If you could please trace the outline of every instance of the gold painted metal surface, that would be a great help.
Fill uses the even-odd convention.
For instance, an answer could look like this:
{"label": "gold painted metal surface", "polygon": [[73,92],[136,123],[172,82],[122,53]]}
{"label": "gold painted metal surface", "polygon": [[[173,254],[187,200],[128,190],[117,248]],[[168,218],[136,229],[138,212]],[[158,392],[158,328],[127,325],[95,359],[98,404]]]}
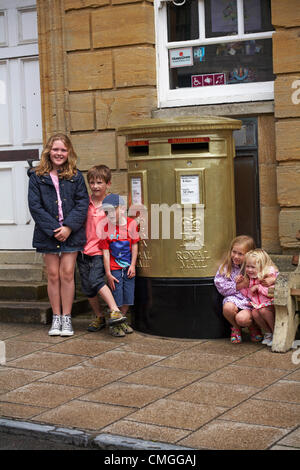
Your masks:
{"label": "gold painted metal surface", "polygon": [[[220,117],[202,117],[198,119],[184,118],[177,118],[169,121],[157,120],[140,121],[119,129],[118,133],[127,137],[127,141],[148,141],[148,145],[128,147],[128,159],[129,197],[130,205],[133,198],[146,206],[148,218],[143,226],[144,234],[148,224],[148,237],[142,240],[139,245],[138,274],[147,277],[184,278],[207,277],[214,276],[217,268],[232,239],[235,235],[235,213],[233,160],[235,153],[232,131],[241,127],[241,121]],[[188,139],[187,143],[170,143],[168,139]],[[207,140],[199,143],[189,142],[192,138]],[[133,184],[136,184],[137,192],[132,196]],[[168,233],[168,222],[170,222],[170,237]],[[193,201],[192,205],[186,201]],[[145,211],[141,216],[145,217]]]}

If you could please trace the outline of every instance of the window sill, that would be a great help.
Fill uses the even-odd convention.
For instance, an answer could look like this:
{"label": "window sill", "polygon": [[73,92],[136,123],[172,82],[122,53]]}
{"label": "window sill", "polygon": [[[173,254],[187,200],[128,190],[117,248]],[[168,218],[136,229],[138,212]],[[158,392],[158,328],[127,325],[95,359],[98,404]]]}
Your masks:
{"label": "window sill", "polygon": [[179,106],[171,108],[159,108],[152,111],[152,118],[171,118],[177,116],[199,115],[216,116],[246,116],[266,114],[274,114],[274,100],[264,100],[266,101],[247,102],[224,104],[219,104],[191,106]]}

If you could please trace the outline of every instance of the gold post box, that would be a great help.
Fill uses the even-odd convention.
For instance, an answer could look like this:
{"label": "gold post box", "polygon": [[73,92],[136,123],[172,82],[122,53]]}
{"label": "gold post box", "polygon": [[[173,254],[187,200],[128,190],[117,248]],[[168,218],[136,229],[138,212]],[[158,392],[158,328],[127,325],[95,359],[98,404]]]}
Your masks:
{"label": "gold post box", "polygon": [[233,131],[241,127],[241,121],[220,117],[201,117],[196,119],[191,117],[168,120],[151,119],[134,123],[118,129],[118,133],[126,136],[127,159],[128,163],[129,216],[138,217],[141,237],[137,267],[136,300],[133,312],[133,323],[138,330],[164,336],[202,338],[213,338],[227,335],[228,329],[222,318],[220,301],[214,287],[213,278],[219,265],[235,234],[234,158],[235,154]]}

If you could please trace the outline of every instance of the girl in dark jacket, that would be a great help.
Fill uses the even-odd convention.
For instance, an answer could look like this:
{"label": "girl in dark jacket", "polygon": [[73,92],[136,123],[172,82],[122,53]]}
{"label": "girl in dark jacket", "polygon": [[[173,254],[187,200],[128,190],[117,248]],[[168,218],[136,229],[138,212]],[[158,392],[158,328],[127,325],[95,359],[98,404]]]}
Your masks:
{"label": "girl in dark jacket", "polygon": [[39,253],[43,253],[48,277],[48,294],[53,313],[53,319],[49,335],[55,335],[70,336],[74,334],[71,321],[71,311],[74,298],[74,273],[77,253],[83,249],[85,242],[85,230],[84,225],[87,213],[89,202],[88,192],[82,174],[76,167],[77,157],[70,140],[65,134],[54,134],[48,141],[42,153],[39,165],[30,171],[29,190],[28,194],[29,208],[35,223],[33,239],[33,245]]}

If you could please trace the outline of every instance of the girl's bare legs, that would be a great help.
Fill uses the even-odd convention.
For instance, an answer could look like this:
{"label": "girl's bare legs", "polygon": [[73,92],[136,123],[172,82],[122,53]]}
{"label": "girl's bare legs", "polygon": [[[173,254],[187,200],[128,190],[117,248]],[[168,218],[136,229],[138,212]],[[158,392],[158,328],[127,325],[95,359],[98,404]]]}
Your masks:
{"label": "girl's bare legs", "polygon": [[223,314],[224,316],[231,325],[236,328],[239,328],[239,326],[236,321],[235,318],[238,312],[238,307],[237,309],[236,305],[231,302],[226,302],[223,306]]}
{"label": "girl's bare legs", "polygon": [[241,328],[245,327],[249,327],[252,323],[252,315],[251,311],[246,309],[240,311],[237,306],[231,302],[226,302],[223,306],[223,315],[229,322],[232,326],[231,331],[231,343],[240,343],[242,340],[241,332]]}
{"label": "girl's bare legs", "polygon": [[236,328],[241,328],[250,326],[252,323],[252,315],[250,310],[246,310],[246,309],[238,311],[240,310],[238,308],[234,303],[230,302],[226,302],[223,306],[223,313],[224,317],[228,320],[231,325]]}
{"label": "girl's bare legs", "polygon": [[52,309],[54,315],[61,315],[61,309],[60,286],[60,279],[59,270],[60,262],[59,255],[55,254],[45,254],[44,257],[47,273],[48,282],[47,289],[49,299]]}
{"label": "girl's bare legs", "polygon": [[235,320],[237,324],[238,324],[240,328],[247,327],[251,326],[253,322],[252,319],[252,314],[251,310],[243,309],[245,310],[240,310],[236,315]]}
{"label": "girl's bare legs", "polygon": [[264,307],[258,310],[254,309],[253,309],[252,313],[255,321],[260,327],[262,329],[266,332],[271,333],[273,333],[274,329],[275,319],[274,311],[274,307]]}
{"label": "girl's bare legs", "polygon": [[74,299],[75,289],[74,274],[77,255],[77,252],[72,252],[68,253],[62,253],[60,259],[60,267],[59,271],[60,277],[60,295],[62,306],[62,314],[67,315],[71,314]]}
{"label": "girl's bare legs", "polygon": [[48,295],[52,309],[54,315],[66,314],[70,314],[71,312],[74,299],[75,288],[74,277],[75,264],[77,255],[76,251],[71,253],[62,253],[60,257],[58,254],[45,254],[45,261],[48,279]]}

